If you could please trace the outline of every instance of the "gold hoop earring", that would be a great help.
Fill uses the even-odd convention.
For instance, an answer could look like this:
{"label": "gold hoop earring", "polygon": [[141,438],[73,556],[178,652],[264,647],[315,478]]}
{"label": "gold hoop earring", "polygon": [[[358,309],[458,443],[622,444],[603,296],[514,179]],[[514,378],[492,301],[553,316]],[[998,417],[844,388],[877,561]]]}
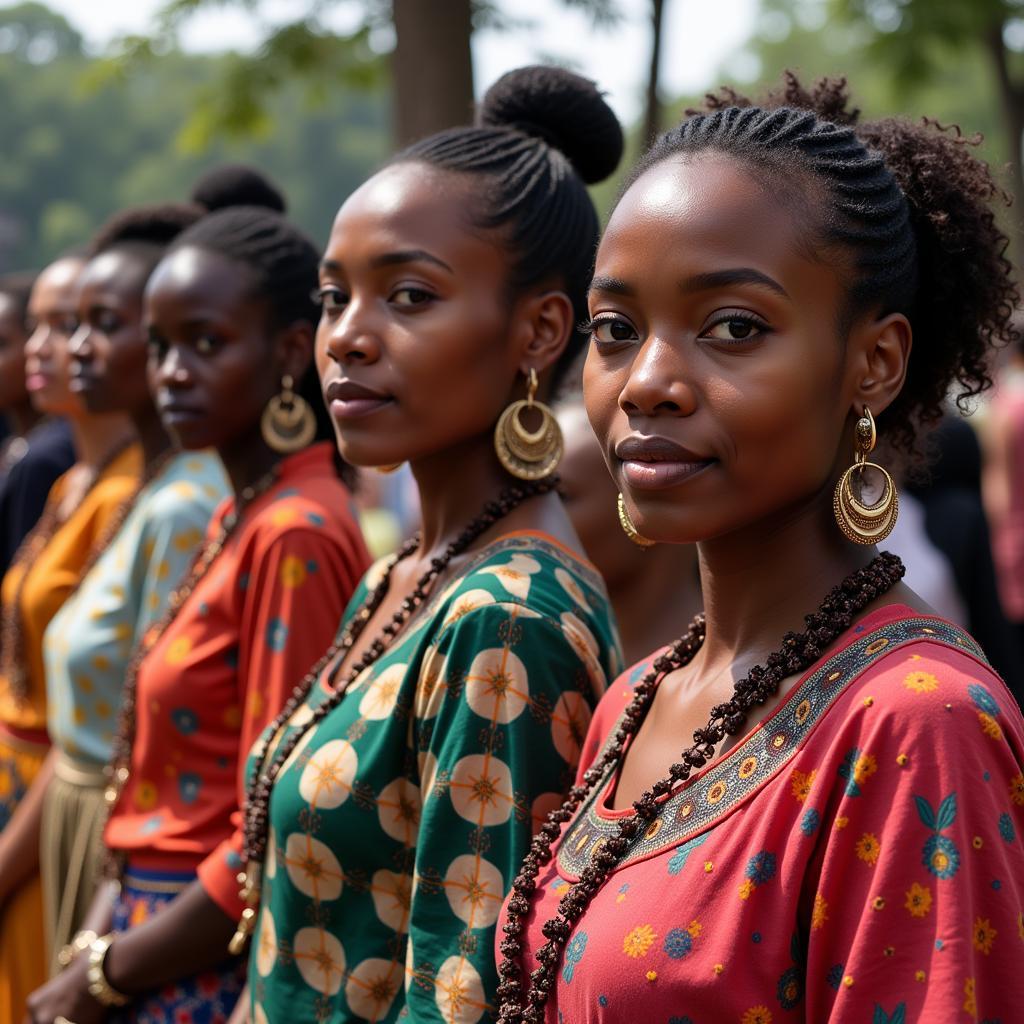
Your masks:
{"label": "gold hoop earring", "polygon": [[[522,480],[538,480],[554,472],[563,455],[563,437],[555,416],[545,404],[534,400],[539,383],[536,372],[532,367],[529,372],[528,399],[514,402],[504,410],[495,428],[494,443],[496,454],[503,467],[513,476]],[[531,432],[521,422],[521,412],[534,410],[541,415],[541,423],[537,430]]]}
{"label": "gold hoop earring", "polygon": [[[850,541],[864,545],[878,544],[889,535],[894,527],[898,516],[899,502],[895,484],[891,476],[883,467],[866,459],[878,441],[874,417],[865,405],[863,417],[858,420],[855,429],[855,462],[841,476],[835,488],[833,504],[835,516],[840,529]],[[883,493],[875,504],[867,505],[855,495],[853,488],[853,478],[856,473],[862,482],[864,469],[874,469],[883,477]]]}
{"label": "gold hoop earring", "polygon": [[619,523],[624,533],[633,543],[642,548],[648,548],[654,546],[656,542],[640,534],[632,520],[625,505],[623,496],[620,492],[617,497],[617,508]]}
{"label": "gold hoop earring", "polygon": [[312,409],[302,396],[294,392],[294,379],[289,375],[283,375],[281,393],[270,399],[261,417],[261,432],[264,440],[270,448],[281,453],[292,453],[308,446],[315,436],[316,420]]}

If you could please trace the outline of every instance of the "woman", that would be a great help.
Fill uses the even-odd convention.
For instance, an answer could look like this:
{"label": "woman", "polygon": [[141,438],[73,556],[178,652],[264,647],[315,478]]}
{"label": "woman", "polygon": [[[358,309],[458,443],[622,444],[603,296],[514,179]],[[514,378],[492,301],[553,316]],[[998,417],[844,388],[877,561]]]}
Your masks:
{"label": "woman", "polygon": [[343,456],[355,465],[388,468],[408,460],[420,494],[423,533],[367,576],[346,612],[339,641],[298,689],[252,753],[246,813],[244,907],[235,948],[252,932],[250,980],[252,1020],[479,1020],[494,1003],[495,976],[490,951],[502,894],[534,825],[569,782],[592,705],[619,659],[604,585],[587,561],[553,486],[560,445],[550,412],[536,401],[570,364],[598,225],[584,184],[611,173],[621,152],[621,128],[592,83],[556,68],[531,68],[506,75],[486,94],[479,127],[454,129],[423,140],[402,153],[348,198],[336,217],[321,268],[322,317],[317,337],[317,362]]}
{"label": "woman", "polygon": [[[113,810],[104,835],[121,886],[101,888],[83,926],[102,937],[75,940],[88,950],[29,1000],[31,1017],[48,1024],[59,1014],[78,1024],[91,1024],[123,1004],[122,1016],[139,1021],[217,1020],[229,1015],[242,985],[241,963],[225,950],[234,924],[209,894],[234,888],[239,865],[232,838],[244,753],[335,633],[339,616],[368,562],[336,464],[312,360],[317,252],[279,213],[241,206],[209,214],[179,236],[148,281],[145,318],[150,342],[149,378],[164,425],[186,451],[215,448],[226,470],[234,494],[215,514],[204,549],[137,650],[126,673],[107,801]],[[295,381],[315,399],[317,412],[294,391]]]}
{"label": "woman", "polygon": [[36,283],[30,275],[10,275],[0,278],[0,407],[11,433],[4,443],[0,457],[0,574],[6,573],[15,552],[41,515],[51,486],[74,463],[74,451],[67,421],[51,417],[33,401],[33,389],[42,382],[36,374],[30,381],[26,377],[26,343],[32,331],[29,304],[31,299],[35,304],[34,315],[53,315],[52,301],[61,273],[78,265],[75,261],[60,261],[47,269]]}
{"label": "woman", "polygon": [[129,420],[121,413],[90,413],[69,388],[69,330],[82,263],[64,258],[44,271],[35,285],[30,307],[36,326],[26,348],[26,378],[38,409],[68,416],[79,461],[53,484],[40,520],[21,545],[0,587],[0,832],[0,1022],[21,1024],[27,995],[46,978],[38,857],[41,797],[49,780],[49,770],[43,771],[49,746],[42,644],[46,626],[74,588],[138,484],[142,456]]}
{"label": "woman", "polygon": [[49,734],[54,776],[44,795],[40,855],[51,974],[65,966],[80,949],[68,946],[93,898],[102,865],[101,831],[105,820],[104,790],[122,684],[132,651],[163,610],[173,586],[180,580],[200,547],[214,508],[228,491],[221,463],[212,452],[177,452],[159,417],[146,381],[147,340],[142,323],[143,294],[148,277],[171,240],[201,214],[191,206],[163,205],[126,210],[103,227],[91,245],[91,258],[79,279],[78,328],[68,344],[72,355],[72,386],[91,413],[124,413],[130,417],[143,450],[144,466],[140,487],[117,532],[75,592],[51,620],[44,639]]}
{"label": "woman", "polygon": [[[499,948],[503,1021],[608,1020],[882,1022],[1016,1019],[1022,1002],[1020,911],[1024,903],[1024,723],[1007,689],[966,634],[935,616],[901,583],[898,559],[875,551],[896,516],[891,481],[864,464],[877,436],[908,451],[955,381],[969,394],[984,388],[988,350],[1007,336],[1016,293],[987,201],[995,186],[964,140],[931,126],[891,120],[857,126],[840,83],[823,82],[810,94],[791,76],[780,101],[758,109],[730,92],[659,139],[630,178],[599,248],[590,299],[592,343],[584,380],[588,412],[625,503],[627,528],[658,542],[698,542],[705,611],[682,638],[611,688],[591,725],[577,787],[542,829],[512,889]],[[887,498],[857,497],[861,484],[882,480]]]}

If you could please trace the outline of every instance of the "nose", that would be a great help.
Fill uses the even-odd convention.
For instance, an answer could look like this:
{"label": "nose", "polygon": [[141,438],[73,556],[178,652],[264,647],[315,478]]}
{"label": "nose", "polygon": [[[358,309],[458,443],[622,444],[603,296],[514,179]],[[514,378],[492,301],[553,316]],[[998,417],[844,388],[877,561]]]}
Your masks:
{"label": "nose", "polygon": [[332,318],[325,316],[318,327],[318,343],[322,343],[329,358],[342,365],[349,365],[353,363],[374,363],[380,358],[382,350],[380,336],[365,305],[354,298],[340,314]]}
{"label": "nose", "polygon": [[40,322],[26,341],[24,349],[26,359],[43,359],[48,350],[48,343],[50,339],[50,329],[47,324]]}
{"label": "nose", "polygon": [[170,346],[162,356],[153,357],[151,361],[151,377],[154,389],[158,387],[183,387],[191,383],[191,374],[178,346]]}
{"label": "nose", "polygon": [[88,324],[80,323],[69,338],[68,345],[68,351],[71,356],[80,362],[86,362],[92,359],[94,352],[91,335],[91,330]]}
{"label": "nose", "polygon": [[652,336],[642,347],[633,363],[625,386],[619,395],[619,406],[627,415],[654,416],[663,415],[684,417],[692,414],[696,408],[696,394],[688,378],[686,362],[680,354],[678,347]]}

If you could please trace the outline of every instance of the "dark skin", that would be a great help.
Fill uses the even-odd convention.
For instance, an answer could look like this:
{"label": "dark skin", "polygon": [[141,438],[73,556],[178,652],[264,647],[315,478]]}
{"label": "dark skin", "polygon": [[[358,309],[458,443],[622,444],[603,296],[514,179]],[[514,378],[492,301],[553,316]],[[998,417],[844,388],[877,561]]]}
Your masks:
{"label": "dark skin", "polygon": [[0,408],[14,436],[24,436],[40,418],[40,413],[32,406],[25,384],[25,343],[28,337],[23,309],[14,296],[0,292]]}
{"label": "dark skin", "polygon": [[171,441],[159,418],[147,385],[146,374],[147,345],[142,323],[143,292],[154,261],[153,247],[134,245],[114,248],[97,256],[86,265],[78,282],[77,327],[68,344],[70,357],[69,386],[92,414],[124,413],[131,419],[141,443],[146,461],[150,462],[171,447]]}
{"label": "dark skin", "polygon": [[[584,381],[587,410],[614,479],[641,534],[663,543],[697,542],[707,624],[706,641],[692,663],[666,676],[622,766],[612,806],[625,809],[662,776],[708,719],[711,707],[730,698],[735,683],[779,645],[784,632],[799,629],[830,588],[877,553],[845,541],[834,522],[830,499],[836,479],[853,459],[853,425],[866,404],[877,417],[902,387],[911,345],[911,328],[903,315],[862,315],[843,339],[836,329],[850,277],[843,264],[812,261],[796,232],[812,227],[756,184],[755,174],[729,157],[703,154],[665,161],[644,174],[629,190],[612,216],[598,255],[589,306],[595,322]],[[927,612],[927,605],[902,584],[866,607],[865,612],[897,602]],[[759,712],[768,716],[799,678],[794,675]],[[649,443],[652,436],[684,448],[669,458]],[[635,452],[616,448],[631,436],[640,440]],[[717,757],[741,740],[728,737]]]}
{"label": "dark skin", "polygon": [[[607,471],[601,449],[590,426],[581,400],[558,404],[557,414],[566,447],[559,468],[561,497],[588,556],[604,578],[613,607],[626,663],[634,664],[659,647],[674,639],[701,608],[695,545],[661,545],[652,549],[641,548],[630,540],[620,528],[616,510],[617,489]],[[667,593],[673,593],[674,600],[664,600]]]}
{"label": "dark skin", "polygon": [[[255,283],[245,267],[217,254],[186,247],[171,254],[154,271],[145,290],[144,323],[149,342],[148,380],[167,431],[187,450],[214,447],[223,462],[236,494],[268,472],[283,456],[266,446],[260,433],[260,418],[269,399],[279,391],[283,374],[300,379],[312,361],[313,329],[309,323],[273,326],[266,302],[254,297]],[[104,962],[108,982],[121,992],[133,995],[214,967],[225,961],[227,946],[236,925],[196,881],[154,918],[118,936]],[[28,1021],[50,1024],[59,1014],[78,1024],[99,1024],[108,1013],[87,991],[86,957],[78,957],[64,972],[30,996]],[[115,893],[106,887],[98,893],[84,925],[102,934],[109,930]]]}
{"label": "dark skin", "polygon": [[[338,679],[361,655],[431,564],[491,499],[514,482],[497,461],[493,443],[494,426],[505,406],[525,395],[525,376],[532,367],[543,382],[568,341],[573,326],[571,301],[552,281],[515,297],[508,296],[509,258],[499,233],[478,229],[466,218],[479,182],[423,165],[401,164],[388,167],[355,192],[337,214],[320,272],[324,311],[317,334],[316,359],[343,458],[356,466],[383,466],[409,461],[419,491],[424,535],[419,550],[395,569],[389,593],[339,670]],[[474,543],[474,551],[502,533],[525,529],[546,531],[577,552],[582,549],[558,497],[550,493],[525,502]],[[348,381],[377,396],[366,408],[332,401],[333,389]],[[447,575],[457,576],[469,553],[453,561]]]}

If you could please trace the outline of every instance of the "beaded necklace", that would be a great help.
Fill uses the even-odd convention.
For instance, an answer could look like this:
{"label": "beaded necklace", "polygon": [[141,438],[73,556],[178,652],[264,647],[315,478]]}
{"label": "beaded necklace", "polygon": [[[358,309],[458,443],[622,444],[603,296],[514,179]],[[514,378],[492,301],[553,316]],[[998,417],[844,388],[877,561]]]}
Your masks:
{"label": "beaded necklace", "polygon": [[[0,618],[0,673],[6,678],[10,694],[20,704],[27,699],[29,682],[24,651],[24,626],[21,609],[25,586],[33,564],[70,516],[60,516],[62,500],[48,500],[40,519],[18,548],[11,563],[11,568],[17,567],[23,570],[11,601],[4,604]],[[70,599],[115,535],[134,503],[142,484],[118,506],[102,535],[92,546],[74,586],[65,599]],[[85,501],[106,471],[135,441],[134,437],[127,437],[114,446],[90,474],[81,502]]]}
{"label": "beaded necklace", "polygon": [[430,567],[379,634],[350,668],[342,681],[334,684],[330,696],[315,709],[307,722],[282,741],[268,765],[267,755],[271,742],[298,709],[325,669],[333,662],[339,668],[386,596],[394,568],[418,549],[420,540],[418,536],[405,543],[389,563],[381,580],[350,619],[342,634],[294,690],[282,710],[264,732],[253,752],[254,768],[248,785],[244,814],[244,871],[239,873],[240,897],[246,905],[229,945],[229,953],[240,955],[253,931],[261,892],[262,868],[267,843],[270,799],[275,781],[283,765],[304,735],[317,726],[339,704],[354,681],[386,652],[416,611],[423,605],[437,581],[455,557],[466,551],[477,538],[528,498],[545,493],[557,487],[558,477],[550,477],[511,487],[484,508],[447,547],[441,556],[432,559]]}
{"label": "beaded necklace", "polygon": [[660,812],[661,799],[714,756],[715,745],[728,735],[736,735],[745,725],[749,712],[776,694],[783,679],[810,668],[851,624],[855,615],[874,599],[890,590],[906,572],[899,558],[884,552],[830,591],[816,612],[806,617],[806,632],[785,634],[781,648],[736,683],[731,700],[713,707],[707,725],[694,731],[694,743],[684,751],[668,773],[631,805],[634,813],[621,819],[617,834],[598,848],[574,885],[560,899],[556,916],[544,922],[541,932],[548,941],[534,953],[540,966],[529,973],[532,984],[524,994],[520,962],[526,919],[540,869],[553,858],[553,846],[566,824],[609,769],[620,768],[625,744],[639,730],[663,677],[692,661],[705,640],[705,619],[697,615],[684,635],[653,663],[652,670],[641,680],[615,734],[596,763],[584,773],[582,784],[573,786],[561,807],[551,812],[534,839],[511,889],[499,967],[499,1024],[542,1024],[547,999],[557,982],[557,969],[570,935],[596,893],[629,850],[632,841]]}
{"label": "beaded necklace", "polygon": [[[245,511],[260,497],[270,489],[278,479],[279,467],[275,466],[257,481],[240,492],[234,508],[222,518],[218,534],[197,555],[181,583],[170,593],[164,615],[147,630],[128,663],[125,673],[117,731],[112,749],[111,761],[106,770],[108,782],[104,795],[107,819],[111,816],[130,778],[131,755],[136,731],[136,694],[139,671],[144,660],[175,620],[188,598],[222,552],[231,536],[243,520]],[[119,878],[123,872],[122,858],[107,850],[107,874]]]}

